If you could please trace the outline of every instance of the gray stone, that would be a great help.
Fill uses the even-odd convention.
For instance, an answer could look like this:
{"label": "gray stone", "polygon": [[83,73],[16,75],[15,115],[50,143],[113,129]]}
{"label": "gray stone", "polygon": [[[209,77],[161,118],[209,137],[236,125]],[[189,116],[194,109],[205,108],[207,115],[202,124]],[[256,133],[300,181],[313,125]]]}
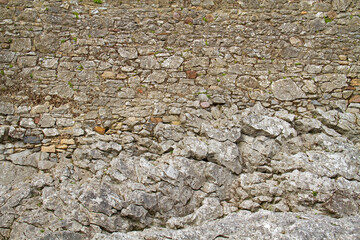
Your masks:
{"label": "gray stone", "polygon": [[136,49],[137,48],[120,48],[119,47],[118,52],[120,55],[122,57],[126,59],[136,59],[138,57],[138,53]]}
{"label": "gray stone", "polygon": [[9,160],[15,164],[20,165],[26,166],[30,166],[37,167],[37,160],[39,160],[31,156],[32,152],[30,150],[26,150],[24,151],[10,155],[8,158]]}
{"label": "gray stone", "polygon": [[154,130],[154,135],[160,139],[163,139],[172,140],[176,142],[177,142],[183,139],[184,129],[183,129],[179,126],[167,124],[166,124],[161,123],[157,124]]}
{"label": "gray stone", "polygon": [[239,142],[241,137],[241,129],[239,128],[234,128],[228,129],[223,127],[221,128],[215,128],[205,123],[201,125],[201,133],[205,135],[206,137],[214,139],[218,141],[223,141],[221,142],[228,140],[235,143]]}
{"label": "gray stone", "polygon": [[323,74],[325,75],[316,76],[314,81],[320,83],[320,87],[323,92],[331,92],[335,89],[341,88],[347,86],[347,78],[345,74]]}
{"label": "gray stone", "polygon": [[295,121],[295,129],[299,132],[305,133],[312,132],[312,133],[321,131],[322,127],[322,125],[320,121],[316,119],[315,119],[303,118],[305,119],[300,119]]}
{"label": "gray stone", "polygon": [[140,67],[144,69],[159,69],[160,67],[160,65],[154,56],[141,56],[143,57],[139,57],[140,63]]}
{"label": "gray stone", "polygon": [[19,57],[17,60],[17,64],[18,62],[19,67],[32,67],[36,66],[37,62],[37,56],[25,56],[23,57]]}
{"label": "gray stone", "polygon": [[50,128],[54,126],[55,124],[55,118],[53,117],[49,114],[43,114],[40,119],[39,124],[41,127],[46,128]]}
{"label": "gray stone", "polygon": [[48,112],[49,110],[49,104],[47,101],[45,104],[39,105],[34,106],[31,110],[30,113],[35,114]]}
{"label": "gray stone", "polygon": [[347,10],[347,9],[350,5],[353,2],[350,0],[333,0],[332,3],[334,9],[342,12]]}
{"label": "gray stone", "polygon": [[59,47],[60,46],[60,42],[57,36],[51,33],[43,33],[43,34],[38,36],[34,39],[34,43],[36,50],[42,53],[55,53]]}
{"label": "gray stone", "polygon": [[0,126],[0,141],[2,142],[8,131],[9,127],[7,126]]}
{"label": "gray stone", "polygon": [[219,220],[211,221],[199,226],[176,230],[171,230],[163,228],[151,229],[141,232],[130,232],[126,234],[116,233],[109,235],[99,233],[95,235],[94,240],[117,239],[127,239],[131,240],[135,239],[152,238],[161,238],[164,236],[173,239],[243,239],[247,238],[252,239],[264,239],[264,236],[268,236],[271,239],[302,239],[306,238],[317,239],[349,239],[353,240],[357,239],[357,233],[360,229],[360,218],[356,216],[337,219],[328,216],[311,214],[297,213],[280,213],[262,210],[253,214],[251,212],[243,210],[229,215]]}
{"label": "gray stone", "polygon": [[278,118],[270,117],[262,115],[256,114],[251,114],[245,115],[241,120],[243,124],[243,128],[242,129],[245,134],[255,136],[262,134],[266,136],[275,138],[280,135],[282,135],[286,138],[297,135],[296,131],[291,126],[289,123]]}
{"label": "gray stone", "polygon": [[26,131],[26,129],[22,128],[15,128],[12,126],[10,126],[8,134],[11,138],[18,139],[23,139]]}
{"label": "gray stone", "polygon": [[141,206],[137,206],[137,205],[132,204],[127,207],[127,208],[122,210],[121,213],[122,217],[123,216],[129,217],[136,220],[145,219],[143,218],[147,215],[148,211]]}
{"label": "gray stone", "polygon": [[320,65],[306,65],[306,66],[304,70],[309,73],[313,74],[317,74],[321,72],[322,68],[322,66]]}
{"label": "gray stone", "polygon": [[188,61],[186,61],[184,65],[185,69],[192,69],[192,68],[200,66],[201,67],[208,67],[209,65],[209,58],[207,57],[195,57]]}
{"label": "gray stone", "polygon": [[14,113],[14,108],[13,104],[1,101],[0,104],[0,114],[5,115],[15,114]]}
{"label": "gray stone", "polygon": [[43,237],[39,238],[39,240],[51,240],[55,239],[68,240],[85,240],[87,237],[79,233],[72,232],[68,231],[63,231],[59,232],[56,232],[48,233]]}
{"label": "gray stone", "polygon": [[242,169],[241,164],[242,161],[240,153],[238,148],[237,145],[229,141],[221,142],[219,142],[215,140],[209,140],[208,144],[208,155],[207,159],[210,161],[218,164],[224,166],[234,173],[237,174],[241,173]]}
{"label": "gray stone", "polygon": [[23,140],[25,142],[23,143],[36,144],[40,144],[41,142],[41,138],[40,140],[39,136],[25,136]]}
{"label": "gray stone", "polygon": [[13,58],[14,60],[15,54],[16,53],[9,51],[3,50],[1,51],[0,52],[0,62],[3,63],[8,63],[12,62]]}
{"label": "gray stone", "polygon": [[31,39],[29,38],[18,38],[13,40],[11,44],[10,50],[17,52],[27,52],[31,51]]}
{"label": "gray stone", "polygon": [[145,80],[144,82],[157,83],[163,83],[165,81],[167,77],[167,73],[164,71],[155,71],[149,75]]}
{"label": "gray stone", "polygon": [[36,128],[36,124],[34,122],[33,118],[22,118],[20,121],[20,126],[27,128]]}
{"label": "gray stone", "polygon": [[60,134],[58,130],[55,128],[45,128],[47,129],[42,129],[43,133],[44,133],[45,137],[54,137],[59,135]]}
{"label": "gray stone", "polygon": [[3,185],[16,185],[23,182],[30,177],[34,175],[37,171],[37,170],[32,167],[16,165],[10,162],[0,161],[0,184]]}
{"label": "gray stone", "polygon": [[206,158],[207,156],[208,151],[208,147],[207,144],[201,141],[195,137],[185,137],[182,142],[183,146],[181,153],[182,156],[194,158],[198,160],[202,160]]}
{"label": "gray stone", "polygon": [[184,60],[182,57],[178,56],[171,56],[162,63],[161,66],[165,68],[176,69],[180,67]]}
{"label": "gray stone", "polygon": [[62,127],[70,127],[74,125],[75,123],[75,121],[73,119],[69,118],[57,118],[56,121],[56,125]]}
{"label": "gray stone", "polygon": [[282,80],[275,81],[271,86],[272,91],[275,97],[280,100],[293,100],[297,99],[306,98],[306,94],[296,85],[296,83],[291,80],[285,79],[280,79]]}
{"label": "gray stone", "polygon": [[54,69],[58,67],[58,59],[56,58],[47,58],[49,59],[44,59],[41,64],[41,66],[47,68]]}

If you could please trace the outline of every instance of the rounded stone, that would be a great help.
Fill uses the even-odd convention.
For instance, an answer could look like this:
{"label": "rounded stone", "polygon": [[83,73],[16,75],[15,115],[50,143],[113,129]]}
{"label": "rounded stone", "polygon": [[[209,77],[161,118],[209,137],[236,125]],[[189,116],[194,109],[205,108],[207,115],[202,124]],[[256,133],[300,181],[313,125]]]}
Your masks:
{"label": "rounded stone", "polygon": [[200,105],[202,108],[209,108],[210,107],[210,103],[208,102],[201,102]]}

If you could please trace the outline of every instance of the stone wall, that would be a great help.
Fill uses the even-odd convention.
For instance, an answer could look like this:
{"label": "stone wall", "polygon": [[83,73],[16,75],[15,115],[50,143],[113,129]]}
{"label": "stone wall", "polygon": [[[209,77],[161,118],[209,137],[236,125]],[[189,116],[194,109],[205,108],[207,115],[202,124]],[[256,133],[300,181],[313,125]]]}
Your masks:
{"label": "stone wall", "polygon": [[105,234],[163,227],[176,229],[197,226],[210,221],[220,219],[239,211],[307,212],[335,217],[345,217],[360,213],[360,137],[360,0],[273,0],[269,1],[251,0],[172,0],[121,0],[54,0],[44,1],[0,0],[0,239],[69,238],[79,239],[95,237],[100,239]]}

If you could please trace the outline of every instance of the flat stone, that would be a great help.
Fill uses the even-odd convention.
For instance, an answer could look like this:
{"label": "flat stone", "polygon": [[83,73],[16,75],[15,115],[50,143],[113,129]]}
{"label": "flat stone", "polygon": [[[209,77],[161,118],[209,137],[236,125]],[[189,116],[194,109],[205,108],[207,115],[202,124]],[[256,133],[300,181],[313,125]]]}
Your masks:
{"label": "flat stone", "polygon": [[20,126],[27,128],[36,128],[36,124],[34,122],[33,118],[24,118],[20,120]]}
{"label": "flat stone", "polygon": [[41,143],[41,139],[37,136],[25,136],[23,141],[25,142],[23,143],[35,144],[39,144]]}
{"label": "flat stone", "polygon": [[56,151],[55,145],[52,145],[48,146],[42,146],[41,148],[41,152],[53,153],[57,152]]}
{"label": "flat stone", "polygon": [[74,139],[61,139],[60,142],[60,144],[74,145],[75,143]]}
{"label": "flat stone", "polygon": [[15,114],[14,113],[14,108],[13,104],[1,101],[0,104],[0,114],[5,115]]}
{"label": "flat stone", "polygon": [[75,123],[75,121],[73,119],[69,118],[57,118],[56,120],[56,124],[57,126],[66,127],[70,127],[74,125]]}
{"label": "flat stone", "polygon": [[202,108],[208,108],[212,105],[208,102],[201,102],[200,105]]}
{"label": "flat stone", "polygon": [[37,162],[38,162],[40,158],[40,154],[38,153],[33,153],[29,150],[26,150],[21,152],[13,154],[9,156],[9,160],[13,162],[15,164],[26,166],[30,166],[37,167]]}
{"label": "flat stone", "polygon": [[95,128],[94,126],[94,131],[95,131],[100,134],[103,135],[105,134],[105,128],[104,128],[100,126],[96,126]]}
{"label": "flat stone", "polygon": [[189,71],[186,71],[187,78],[191,79],[195,79],[197,76],[197,75],[196,71],[192,70],[187,70]]}
{"label": "flat stone", "polygon": [[26,131],[26,129],[22,128],[15,128],[12,126],[10,126],[8,134],[11,138],[18,139],[23,139]]}
{"label": "flat stone", "polygon": [[35,46],[36,50],[42,53],[55,53],[58,48],[59,48],[60,44],[60,42],[57,36],[51,33],[43,33],[43,34],[36,37],[34,41]]}
{"label": "flat stone", "polygon": [[23,57],[19,57],[17,60],[17,64],[18,62],[19,67],[32,67],[36,66],[37,62],[37,56],[25,56]]}
{"label": "flat stone", "polygon": [[352,79],[350,83],[351,86],[360,86],[360,79]]}
{"label": "flat stone", "polygon": [[50,128],[54,126],[55,124],[55,118],[50,115],[51,114],[43,114],[40,119],[39,124],[42,127],[46,128]]}
{"label": "flat stone", "polygon": [[160,67],[160,65],[157,60],[154,56],[141,56],[143,57],[139,57],[140,61],[140,67],[144,69],[159,69]]}
{"label": "flat stone", "polygon": [[138,57],[138,53],[136,49],[137,48],[120,48],[119,47],[118,52],[120,55],[122,57],[126,59],[136,59]]}
{"label": "flat stone", "polygon": [[315,77],[315,82],[319,82],[320,83],[320,87],[323,92],[331,92],[335,89],[339,89],[340,88],[345,87],[348,85],[347,82],[347,78],[345,74],[324,74]]}
{"label": "flat stone", "polygon": [[272,91],[275,97],[280,100],[286,100],[286,101],[304,98],[306,98],[306,94],[296,85],[296,83],[291,80],[285,79],[280,79],[282,80],[275,81],[271,86]]}
{"label": "flat stone", "polygon": [[29,38],[16,38],[18,39],[13,39],[12,44],[11,42],[10,50],[17,52],[27,52],[31,51],[31,39]]}
{"label": "flat stone", "polygon": [[56,144],[56,149],[67,149],[68,147],[68,145],[64,144],[58,144],[57,146]]}
{"label": "flat stone", "polygon": [[59,135],[60,134],[58,130],[55,128],[47,128],[42,130],[45,136],[48,137],[54,137]]}
{"label": "flat stone", "polygon": [[352,96],[349,100],[350,103],[360,103],[360,95],[356,95]]}
{"label": "flat stone", "polygon": [[149,75],[145,80],[145,82],[147,82],[154,83],[154,82],[158,83],[162,83],[166,80],[167,76],[167,73],[164,71],[155,71]]}
{"label": "flat stone", "polygon": [[115,79],[116,75],[114,72],[109,71],[105,71],[102,75],[102,78],[107,79]]}
{"label": "flat stone", "polygon": [[10,63],[13,59],[15,57],[15,53],[11,51],[0,51],[0,63]]}
{"label": "flat stone", "polygon": [[165,68],[175,69],[180,67],[181,63],[182,64],[184,60],[182,57],[178,56],[171,56],[162,63],[161,66]]}

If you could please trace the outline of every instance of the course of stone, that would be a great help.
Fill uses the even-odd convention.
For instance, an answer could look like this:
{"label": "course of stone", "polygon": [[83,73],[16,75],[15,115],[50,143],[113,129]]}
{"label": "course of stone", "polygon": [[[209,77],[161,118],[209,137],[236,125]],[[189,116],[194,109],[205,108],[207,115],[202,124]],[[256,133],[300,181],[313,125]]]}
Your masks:
{"label": "course of stone", "polygon": [[360,239],[360,0],[159,0],[0,0],[0,239],[95,239],[153,240],[158,239]]}

